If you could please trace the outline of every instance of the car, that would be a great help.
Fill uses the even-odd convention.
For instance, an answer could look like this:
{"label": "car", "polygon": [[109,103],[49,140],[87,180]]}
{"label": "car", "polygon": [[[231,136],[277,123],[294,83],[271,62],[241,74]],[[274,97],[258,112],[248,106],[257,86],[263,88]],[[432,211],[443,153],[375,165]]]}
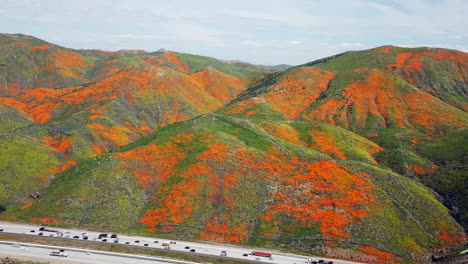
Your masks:
{"label": "car", "polygon": [[21,245],[16,243],[12,245],[13,247],[17,248],[21,247]]}
{"label": "car", "polygon": [[190,252],[195,252],[197,250],[193,249],[190,249]]}
{"label": "car", "polygon": [[247,257],[248,255],[249,254],[244,254],[241,256]]}
{"label": "car", "polygon": [[227,252],[225,251],[221,251],[220,256],[227,256]]}
{"label": "car", "polygon": [[54,251],[56,252],[51,252],[50,255],[51,256],[68,257],[68,254],[64,252],[60,252]]}
{"label": "car", "polygon": [[119,241],[118,240],[114,240],[113,243],[119,243]]}
{"label": "car", "polygon": [[328,264],[333,264],[334,262],[333,261],[329,261]]}
{"label": "car", "polygon": [[154,240],[154,243],[158,243],[160,242],[156,240],[155,242]]}
{"label": "car", "polygon": [[325,263],[325,261],[321,259],[317,261],[319,262],[317,263]]}
{"label": "car", "polygon": [[41,232],[37,234],[40,236],[42,236],[44,234]]}
{"label": "car", "polygon": [[45,227],[41,227],[40,226],[39,231],[44,231],[45,229]]}
{"label": "car", "polygon": [[150,246],[148,244],[144,244],[144,246]]}
{"label": "car", "polygon": [[185,249],[190,249],[190,247],[188,246],[186,246]]}
{"label": "car", "polygon": [[76,235],[72,237],[75,239],[79,239],[80,237]]}
{"label": "car", "polygon": [[81,234],[82,236],[87,237],[89,236],[88,233],[85,232]]}
{"label": "car", "polygon": [[64,249],[60,249],[59,252],[65,252],[65,250]]}
{"label": "car", "polygon": [[128,245],[131,243],[128,241],[126,242],[124,243]]}
{"label": "car", "polygon": [[32,233],[37,232],[34,230],[29,231]]}
{"label": "car", "polygon": [[102,239],[102,242],[107,242],[107,239]]}
{"label": "car", "polygon": [[4,228],[0,228],[0,232],[3,232],[4,230]]}
{"label": "car", "polygon": [[119,236],[117,234],[113,234],[112,233],[111,238],[117,238]]}
{"label": "car", "polygon": [[140,242],[139,240],[137,240],[133,242],[137,243],[141,243]]}
{"label": "car", "polygon": [[84,240],[88,240],[88,237],[86,236],[83,237]]}

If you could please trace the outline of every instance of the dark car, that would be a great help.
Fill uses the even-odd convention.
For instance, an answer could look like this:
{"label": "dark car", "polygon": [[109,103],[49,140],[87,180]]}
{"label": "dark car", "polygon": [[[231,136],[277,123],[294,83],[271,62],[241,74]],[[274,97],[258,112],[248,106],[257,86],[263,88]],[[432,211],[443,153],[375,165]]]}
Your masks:
{"label": "dark car", "polygon": [[2,228],[0,228],[0,232],[3,232],[5,230]]}
{"label": "dark car", "polygon": [[83,237],[84,240],[88,240],[88,237],[86,236]]}
{"label": "dark car", "polygon": [[102,242],[107,242],[107,239],[103,239]]}
{"label": "dark car", "polygon": [[329,261],[328,264],[333,264],[334,262],[333,261]]}
{"label": "dark car", "polygon": [[117,234],[113,234],[112,233],[111,238],[117,238],[118,237]]}
{"label": "dark car", "polygon": [[45,229],[45,227],[41,227],[40,229],[39,227],[39,231],[44,231]]}
{"label": "dark car", "polygon": [[139,240],[137,240],[133,242],[137,243],[141,243],[140,242]]}
{"label": "dark car", "polygon": [[73,236],[74,239],[79,239],[80,237],[76,235],[77,236]]}
{"label": "dark car", "polygon": [[39,233],[37,234],[41,236],[44,234],[41,232]]}
{"label": "dark car", "polygon": [[186,246],[185,249],[190,249],[190,247],[188,246]]}
{"label": "dark car", "polygon": [[150,246],[148,244],[144,244],[144,246]]}
{"label": "dark car", "polygon": [[128,245],[131,243],[128,241],[126,242],[124,243]]}
{"label": "dark car", "polygon": [[159,243],[159,241],[154,241],[154,243]]}
{"label": "dark car", "polygon": [[32,233],[33,233],[36,231],[34,230],[29,231]]}
{"label": "dark car", "polygon": [[241,255],[245,257],[249,255],[247,254],[243,254],[244,255]]}
{"label": "dark car", "polygon": [[190,249],[190,252],[195,252],[197,250],[193,249]]}

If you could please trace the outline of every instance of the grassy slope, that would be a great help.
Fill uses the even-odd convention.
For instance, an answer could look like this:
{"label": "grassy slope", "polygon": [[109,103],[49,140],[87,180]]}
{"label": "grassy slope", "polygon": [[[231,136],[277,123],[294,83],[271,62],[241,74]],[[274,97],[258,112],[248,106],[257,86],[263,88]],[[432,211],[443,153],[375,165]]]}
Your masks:
{"label": "grassy slope", "polygon": [[[456,237],[460,229],[445,209],[425,187],[397,174],[380,168],[375,164],[370,153],[377,148],[373,143],[348,131],[335,127],[333,139],[343,150],[348,159],[332,161],[338,150],[330,150],[330,157],[308,147],[318,134],[314,130],[332,129],[328,126],[299,122],[285,122],[264,121],[211,114],[184,122],[168,126],[112,153],[89,160],[63,173],[44,191],[45,195],[26,210],[10,209],[10,214],[21,218],[38,217],[53,217],[63,224],[97,225],[116,230],[133,230],[141,226],[163,225],[150,231],[178,236],[226,241],[263,244],[265,239],[277,246],[286,242],[291,238],[323,238],[335,242],[338,247],[359,251],[359,247],[350,243],[366,244],[407,257],[415,255],[424,256],[429,250],[440,246],[449,247],[457,243],[438,238],[438,232],[445,231]],[[331,189],[312,189],[313,193],[322,193],[326,199],[310,196],[307,191],[311,183],[322,184],[321,176],[326,178]],[[311,250],[324,242],[301,240],[289,247]],[[346,147],[362,149],[362,154],[347,155]],[[306,182],[297,173],[310,176]],[[291,134],[303,135],[293,140]],[[163,227],[174,223],[177,227]],[[311,201],[303,204],[306,196]],[[282,128],[290,135],[279,132]],[[296,208],[292,212],[287,205]],[[221,235],[207,230],[225,233]],[[291,204],[285,203],[284,195]],[[407,221],[417,222],[416,226]],[[353,136],[354,141],[346,140]]]}

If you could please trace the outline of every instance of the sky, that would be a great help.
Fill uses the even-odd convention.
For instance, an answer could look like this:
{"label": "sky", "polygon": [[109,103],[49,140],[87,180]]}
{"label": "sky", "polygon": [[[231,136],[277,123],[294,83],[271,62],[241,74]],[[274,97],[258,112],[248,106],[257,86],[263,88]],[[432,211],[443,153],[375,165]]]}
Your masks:
{"label": "sky", "polygon": [[124,49],[139,49],[154,51],[163,48],[179,52],[208,56],[226,60],[239,60],[257,64],[271,65],[282,64],[297,65],[346,51],[366,49],[384,45],[392,45],[412,47],[426,46],[448,48],[468,51],[468,23],[465,17],[468,13],[468,0],[282,0],[199,0],[195,1],[183,0],[73,0],[0,0],[0,33],[21,33],[34,36],[55,44],[76,49],[99,49],[113,51]]}

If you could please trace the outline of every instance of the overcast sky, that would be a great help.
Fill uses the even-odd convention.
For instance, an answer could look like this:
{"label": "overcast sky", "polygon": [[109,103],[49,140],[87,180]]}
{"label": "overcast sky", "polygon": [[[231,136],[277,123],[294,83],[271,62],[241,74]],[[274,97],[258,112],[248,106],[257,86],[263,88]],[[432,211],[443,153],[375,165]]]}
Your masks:
{"label": "overcast sky", "polygon": [[427,46],[442,47],[468,51],[468,25],[466,17],[468,13],[468,0],[288,0],[198,0],[194,1],[182,0],[73,0],[0,0],[0,33],[21,33],[35,36],[58,45],[79,49],[99,49],[113,51],[123,49],[141,49],[152,51],[164,48],[180,52],[203,55],[229,60],[235,59],[260,64],[299,64],[345,51],[365,49],[388,44],[404,46]]}

